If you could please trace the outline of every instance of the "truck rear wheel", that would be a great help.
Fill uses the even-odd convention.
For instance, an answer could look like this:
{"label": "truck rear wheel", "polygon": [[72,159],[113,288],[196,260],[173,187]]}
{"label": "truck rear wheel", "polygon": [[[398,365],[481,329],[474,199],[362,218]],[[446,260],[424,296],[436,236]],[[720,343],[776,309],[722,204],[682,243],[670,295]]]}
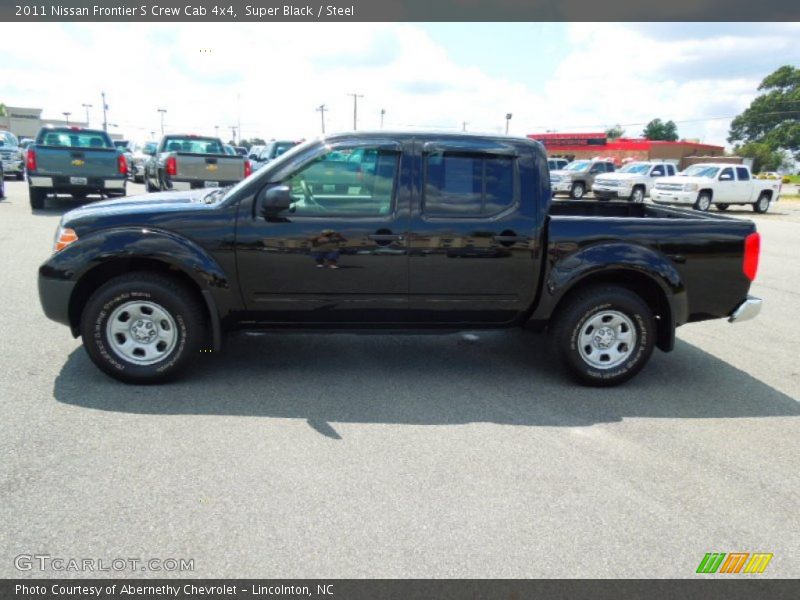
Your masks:
{"label": "truck rear wheel", "polygon": [[753,210],[757,213],[763,214],[767,212],[769,208],[770,203],[770,199],[768,194],[762,193],[757,200],[753,205]]}
{"label": "truck rear wheel", "polygon": [[570,191],[570,197],[574,199],[580,199],[584,197],[585,191],[585,185],[581,182],[577,182],[572,184]]}
{"label": "truck rear wheel", "polygon": [[718,203],[714,206],[720,211],[724,211],[728,209],[729,208],[729,204],[725,203]]}
{"label": "truck rear wheel", "polygon": [[558,313],[550,333],[552,342],[563,365],[573,378],[586,385],[599,386],[613,386],[625,382],[641,370],[650,358],[655,344],[655,320],[648,306],[638,295],[623,287],[609,285],[587,288],[568,300]]}
{"label": "truck rear wheel", "polygon": [[33,187],[29,187],[29,197],[30,205],[32,210],[40,210],[44,208],[47,194],[45,190],[38,188]]}
{"label": "truck rear wheel", "polygon": [[192,291],[166,276],[157,273],[137,272],[114,278],[98,289],[90,298],[82,314],[80,329],[84,346],[91,359],[103,372],[123,382],[144,384],[165,381],[177,375],[195,359],[205,338],[205,321],[202,307]]}

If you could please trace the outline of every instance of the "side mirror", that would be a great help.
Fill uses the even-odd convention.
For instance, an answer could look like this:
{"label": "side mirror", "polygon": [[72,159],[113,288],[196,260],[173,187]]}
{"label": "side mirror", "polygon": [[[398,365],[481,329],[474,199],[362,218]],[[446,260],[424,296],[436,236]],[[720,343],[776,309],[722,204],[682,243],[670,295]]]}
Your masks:
{"label": "side mirror", "polygon": [[261,216],[268,218],[290,208],[292,203],[292,199],[289,186],[284,185],[277,185],[266,190],[259,204],[259,209]]}

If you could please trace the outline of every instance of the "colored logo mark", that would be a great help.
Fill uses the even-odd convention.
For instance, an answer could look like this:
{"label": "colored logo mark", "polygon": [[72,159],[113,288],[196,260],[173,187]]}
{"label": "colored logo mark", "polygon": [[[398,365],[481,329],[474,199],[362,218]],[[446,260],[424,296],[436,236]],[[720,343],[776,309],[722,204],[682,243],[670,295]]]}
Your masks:
{"label": "colored logo mark", "polygon": [[727,574],[750,573],[758,574],[763,573],[774,555],[770,553],[706,553],[704,557],[697,568],[696,572],[706,574],[722,573]]}

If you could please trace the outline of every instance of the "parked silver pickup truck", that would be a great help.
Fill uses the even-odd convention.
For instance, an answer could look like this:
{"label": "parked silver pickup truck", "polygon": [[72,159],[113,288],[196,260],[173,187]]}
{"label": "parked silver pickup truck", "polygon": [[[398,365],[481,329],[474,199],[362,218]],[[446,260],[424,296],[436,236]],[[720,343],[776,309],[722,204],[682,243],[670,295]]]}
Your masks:
{"label": "parked silver pickup truck", "polygon": [[23,151],[15,135],[8,131],[0,131],[0,159],[4,176],[15,175],[18,180],[24,180],[24,158]]}
{"label": "parked silver pickup truck", "polygon": [[127,162],[105,131],[86,129],[79,127],[44,127],[39,132],[34,143],[27,148],[26,160],[30,205],[33,210],[44,208],[48,194],[66,193],[78,200],[83,200],[90,194],[98,194],[105,197],[124,196],[126,192]]}
{"label": "parked silver pickup truck", "polygon": [[223,142],[218,138],[193,135],[181,135],[169,134],[162,139],[155,154],[146,162],[144,175],[145,185],[148,192],[160,190],[184,190],[213,187],[223,187],[237,183],[252,173],[250,160],[240,156],[232,156],[226,153]]}

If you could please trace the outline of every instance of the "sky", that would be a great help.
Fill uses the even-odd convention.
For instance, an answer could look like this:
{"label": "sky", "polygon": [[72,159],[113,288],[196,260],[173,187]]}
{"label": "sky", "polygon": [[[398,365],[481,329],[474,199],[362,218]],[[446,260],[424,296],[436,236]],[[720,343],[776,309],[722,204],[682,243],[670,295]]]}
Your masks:
{"label": "sky", "polygon": [[90,104],[90,125],[99,126],[102,121],[100,92],[106,91],[110,129],[138,142],[160,135],[160,108],[166,109],[165,130],[231,137],[231,127],[240,124],[243,138],[308,138],[321,133],[319,105],[326,104],[325,121],[327,133],[353,128],[353,93],[358,94],[358,129],[379,129],[381,109],[385,111],[383,127],[503,132],[507,112],[512,114],[509,133],[519,135],[549,131],[595,132],[621,123],[627,136],[637,137],[650,119],[676,120],[680,136],[725,146],[731,117],[743,111],[758,93],[757,86],[765,76],[783,64],[800,65],[800,24],[733,24],[673,23],[651,24],[572,23],[254,23],[172,24],[116,23],[21,23],[5,29],[0,67],[0,101],[11,106],[42,107],[44,117],[59,118],[64,110],[83,120],[83,103]]}

